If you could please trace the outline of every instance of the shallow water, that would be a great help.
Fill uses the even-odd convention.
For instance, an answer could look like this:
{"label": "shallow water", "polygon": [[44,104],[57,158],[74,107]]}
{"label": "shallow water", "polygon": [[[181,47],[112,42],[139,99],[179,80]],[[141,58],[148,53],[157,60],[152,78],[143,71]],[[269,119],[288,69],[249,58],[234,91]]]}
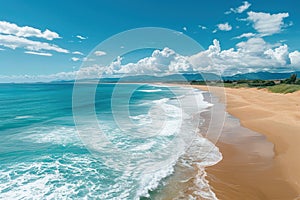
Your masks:
{"label": "shallow water", "polygon": [[[85,199],[89,198],[112,199],[138,199],[143,196],[149,197],[149,190],[153,198],[162,198],[156,195],[167,185],[168,181],[184,182],[187,176],[180,176],[180,168],[202,168],[217,162],[222,158],[217,148],[207,140],[198,135],[198,127],[203,121],[199,114],[212,105],[204,101],[202,92],[189,88],[155,86],[151,85],[121,84],[117,86],[113,84],[103,84],[97,87],[95,99],[95,112],[90,114],[91,103],[84,98],[91,88],[89,84],[83,84],[80,88],[81,99],[72,108],[72,98],[73,84],[0,84],[0,135],[0,198],[27,199],[34,197],[40,199],[59,199],[66,198]],[[199,175],[197,180],[200,193],[193,196],[214,196],[203,176]],[[74,107],[78,116],[76,126],[73,120]],[[93,123],[93,113],[97,118],[97,126]]]}

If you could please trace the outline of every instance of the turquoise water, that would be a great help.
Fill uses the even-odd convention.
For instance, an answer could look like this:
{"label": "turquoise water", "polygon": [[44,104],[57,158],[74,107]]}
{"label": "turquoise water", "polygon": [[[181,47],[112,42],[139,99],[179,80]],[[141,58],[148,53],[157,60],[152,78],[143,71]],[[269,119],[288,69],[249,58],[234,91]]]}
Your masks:
{"label": "turquoise water", "polygon": [[[83,97],[90,90],[91,86],[84,83],[80,88],[82,99],[78,100],[76,105],[72,104],[73,84],[0,84],[0,199],[138,199],[143,196],[149,197],[148,192],[163,184],[162,180],[174,172],[174,166],[182,156],[189,151],[189,147],[198,148],[192,151],[198,155],[193,155],[194,159],[200,162],[204,147],[214,146],[206,140],[197,136],[197,127],[202,124],[199,114],[211,105],[203,100],[202,93],[193,89],[174,87],[169,88],[157,85],[117,84],[103,84],[97,88],[94,106]],[[200,166],[204,167],[206,162],[213,163],[220,159],[218,152],[213,151]],[[98,121],[97,126],[91,125],[93,114]],[[74,124],[74,113],[80,116]],[[95,113],[90,112],[89,107],[95,108]]]}

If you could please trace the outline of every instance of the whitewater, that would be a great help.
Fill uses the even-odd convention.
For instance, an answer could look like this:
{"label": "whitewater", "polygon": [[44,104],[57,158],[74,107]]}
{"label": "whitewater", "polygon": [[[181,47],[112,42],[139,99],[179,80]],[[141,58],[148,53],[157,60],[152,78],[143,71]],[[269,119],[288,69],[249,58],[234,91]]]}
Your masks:
{"label": "whitewater", "polygon": [[[0,134],[0,199],[129,199],[159,199],[158,193],[174,181],[182,182],[181,178],[175,178],[179,166],[187,169],[196,166],[198,171],[193,187],[194,192],[183,198],[192,199],[217,199],[205,178],[205,167],[215,164],[221,160],[222,156],[217,147],[199,134],[199,128],[205,123],[200,114],[208,110],[212,105],[204,100],[203,91],[185,87],[144,84],[102,84],[97,87],[93,106],[95,113],[85,113],[92,104],[84,99],[84,94],[92,87],[88,84],[83,84],[80,88],[83,98],[79,104],[74,105],[73,84],[0,84]],[[96,126],[90,116],[95,116],[98,122]],[[81,116],[74,121],[74,113]]]}

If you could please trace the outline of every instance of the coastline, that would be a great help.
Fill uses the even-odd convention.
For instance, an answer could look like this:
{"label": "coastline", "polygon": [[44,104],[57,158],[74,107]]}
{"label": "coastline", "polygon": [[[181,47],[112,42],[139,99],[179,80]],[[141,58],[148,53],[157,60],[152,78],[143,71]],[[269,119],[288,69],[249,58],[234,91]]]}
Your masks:
{"label": "coastline", "polygon": [[[271,93],[265,90],[261,90],[250,88],[243,88],[237,89],[225,88],[226,96],[226,111],[231,115],[240,120],[236,122],[233,118],[227,117],[224,129],[216,145],[223,154],[223,160],[213,166],[206,168],[207,178],[213,190],[219,199],[296,199],[300,193],[300,161],[296,160],[300,147],[300,137],[299,133],[300,127],[300,112],[300,107],[298,103],[300,98],[300,92],[289,94],[279,94]],[[212,94],[220,99],[221,103],[225,103],[221,96],[222,90],[214,86]],[[208,90],[206,86],[194,86],[193,87],[206,91]]]}

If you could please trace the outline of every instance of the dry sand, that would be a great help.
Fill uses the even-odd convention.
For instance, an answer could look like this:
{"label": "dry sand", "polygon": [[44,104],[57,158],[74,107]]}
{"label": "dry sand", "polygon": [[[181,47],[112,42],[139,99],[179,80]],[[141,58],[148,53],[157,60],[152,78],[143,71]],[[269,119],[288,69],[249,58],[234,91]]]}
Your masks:
{"label": "dry sand", "polygon": [[[220,148],[224,158],[220,163],[207,169],[208,179],[219,199],[281,199],[285,200],[292,199],[300,199],[300,161],[299,157],[300,151],[300,92],[289,94],[277,94],[262,90],[251,88],[236,89],[226,88],[226,102],[227,112],[239,119],[241,124],[244,128],[227,121],[222,136],[216,145]],[[213,91],[214,95],[218,96],[222,93],[222,89],[214,88]],[[208,88],[201,86],[194,86],[203,90]],[[250,131],[248,129],[255,130],[256,134]],[[222,97],[220,101],[225,101]]]}

